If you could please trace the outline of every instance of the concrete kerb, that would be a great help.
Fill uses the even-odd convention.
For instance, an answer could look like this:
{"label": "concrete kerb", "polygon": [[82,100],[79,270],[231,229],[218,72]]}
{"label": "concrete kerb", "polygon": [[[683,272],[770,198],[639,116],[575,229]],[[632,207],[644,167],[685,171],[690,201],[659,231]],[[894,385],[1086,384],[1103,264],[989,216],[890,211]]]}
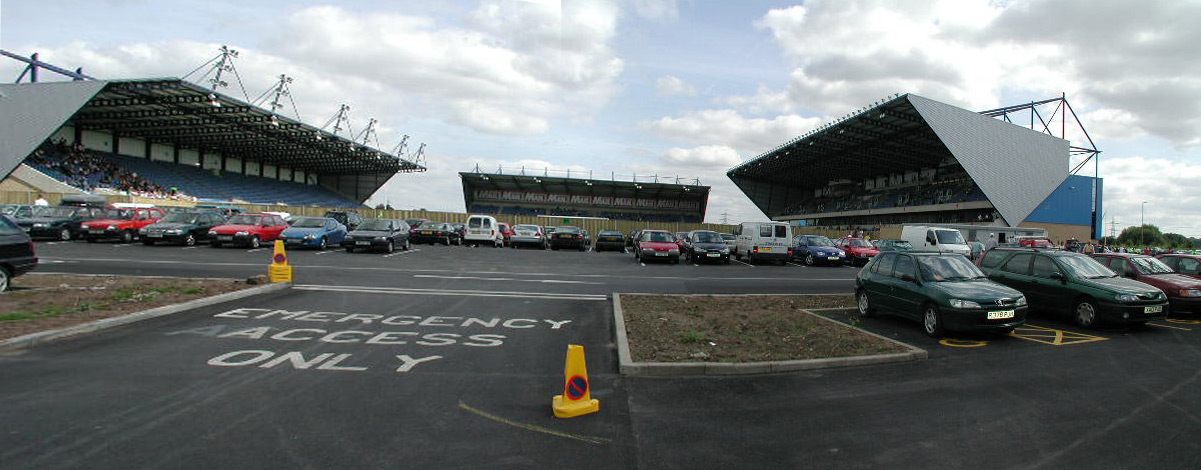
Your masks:
{"label": "concrete kerb", "polygon": [[[634,362],[630,351],[621,303],[621,294],[613,293],[614,326],[618,352],[619,372],[624,375],[649,377],[713,375],[740,375],[774,373],[918,361],[928,359],[928,352],[920,348],[827,318],[814,310],[845,310],[843,309],[826,309],[802,310],[818,318],[844,328],[852,328],[858,331],[905,348],[905,352],[875,355],[799,360],[751,362],[747,363],[673,362]],[[708,296],[705,294],[683,294],[689,296]]]}
{"label": "concrete kerb", "polygon": [[80,335],[101,331],[128,324],[208,306],[258,295],[280,291],[290,288],[290,283],[275,283],[236,291],[155,308],[57,329],[33,333],[0,341],[0,351],[24,349]]}

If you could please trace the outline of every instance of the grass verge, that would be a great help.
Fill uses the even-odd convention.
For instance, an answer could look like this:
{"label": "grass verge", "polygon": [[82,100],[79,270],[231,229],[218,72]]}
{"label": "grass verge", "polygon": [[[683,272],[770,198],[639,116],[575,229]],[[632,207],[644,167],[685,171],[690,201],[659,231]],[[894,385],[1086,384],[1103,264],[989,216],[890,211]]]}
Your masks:
{"label": "grass verge", "polygon": [[855,304],[852,295],[786,296],[709,296],[621,295],[622,307],[632,359],[636,362],[753,362],[813,359],[883,354],[907,351],[904,347],[864,333],[854,328],[819,319],[804,310],[818,308],[849,308]]}

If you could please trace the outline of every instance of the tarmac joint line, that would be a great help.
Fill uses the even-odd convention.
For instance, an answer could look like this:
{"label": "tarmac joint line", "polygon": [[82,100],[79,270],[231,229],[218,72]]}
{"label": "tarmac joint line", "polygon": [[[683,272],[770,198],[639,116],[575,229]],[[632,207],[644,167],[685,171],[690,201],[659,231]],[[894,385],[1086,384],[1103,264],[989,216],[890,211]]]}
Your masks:
{"label": "tarmac joint line", "polygon": [[600,445],[610,443],[611,439],[600,437],[577,434],[555,430],[531,424],[519,422],[495,415],[478,409],[459,401],[458,406],[461,409],[481,417],[500,423],[526,430],[568,439],[584,442],[595,445]]}

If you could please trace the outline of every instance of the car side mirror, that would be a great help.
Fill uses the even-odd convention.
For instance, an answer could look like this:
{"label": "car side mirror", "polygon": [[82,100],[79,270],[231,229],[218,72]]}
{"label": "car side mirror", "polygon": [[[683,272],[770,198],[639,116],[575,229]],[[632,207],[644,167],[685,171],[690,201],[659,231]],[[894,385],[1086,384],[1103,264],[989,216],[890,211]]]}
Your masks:
{"label": "car side mirror", "polygon": [[1051,279],[1063,282],[1067,280],[1066,276],[1063,273],[1059,272],[1053,272],[1049,275]]}
{"label": "car side mirror", "polygon": [[900,280],[908,282],[915,283],[917,282],[915,277],[909,274],[903,274],[900,276]]}
{"label": "car side mirror", "polygon": [[933,245],[937,245],[937,241],[935,238],[931,237],[927,237],[926,241],[927,241],[928,244]]}

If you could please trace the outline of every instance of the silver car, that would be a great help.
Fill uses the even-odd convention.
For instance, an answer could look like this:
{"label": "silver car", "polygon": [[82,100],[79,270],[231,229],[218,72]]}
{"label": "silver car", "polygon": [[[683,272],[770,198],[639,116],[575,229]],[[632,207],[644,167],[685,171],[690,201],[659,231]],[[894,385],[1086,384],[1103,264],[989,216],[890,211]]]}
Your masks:
{"label": "silver car", "polygon": [[530,246],[545,250],[547,247],[547,239],[545,234],[543,228],[537,225],[525,224],[520,224],[513,227],[513,234],[510,238],[510,246],[515,249],[521,246]]}

